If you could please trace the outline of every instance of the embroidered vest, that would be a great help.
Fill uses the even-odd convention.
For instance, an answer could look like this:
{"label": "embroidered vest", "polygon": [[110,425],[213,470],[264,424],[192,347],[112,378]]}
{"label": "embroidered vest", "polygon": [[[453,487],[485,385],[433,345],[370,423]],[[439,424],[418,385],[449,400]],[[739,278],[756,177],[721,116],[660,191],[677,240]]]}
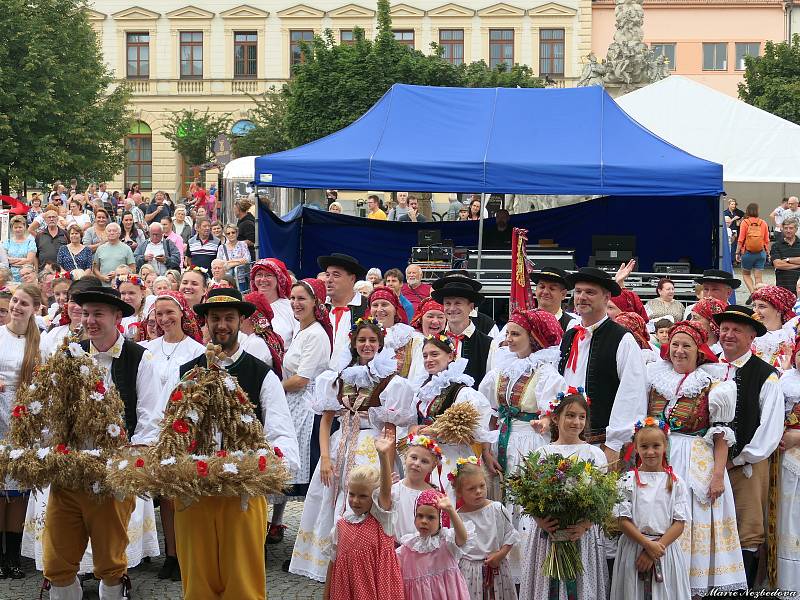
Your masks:
{"label": "embroidered vest", "polygon": [[509,389],[510,378],[506,375],[499,375],[497,386],[497,399],[498,405],[505,405],[520,409],[524,412],[533,413],[539,410],[530,411],[528,406],[520,406],[530,386],[535,385],[537,380],[536,373],[530,375],[524,375],[520,376],[511,388],[509,396]]}
{"label": "embroidered vest", "polygon": [[650,389],[648,415],[659,418],[665,418],[669,423],[671,430],[685,434],[704,434],[710,424],[708,401],[708,392],[711,386],[707,386],[698,396],[691,398],[681,396],[671,409],[670,414],[665,416],[664,412],[669,402],[666,398],[654,389]]}
{"label": "embroidered vest", "polygon": [[402,358],[402,362],[398,366],[397,374],[403,377],[407,377],[409,372],[413,356],[413,347],[414,341],[413,339],[404,346],[396,350],[396,354],[398,358]]}
{"label": "embroidered vest", "polygon": [[761,414],[759,399],[761,388],[768,378],[777,371],[764,361],[753,355],[742,367],[738,369],[734,378],[737,388],[737,401],[735,415],[731,427],[735,433],[736,441],[734,445],[730,450],[730,456],[734,457],[751,441],[754,434],[760,424]]}
{"label": "embroidered vest", "polygon": [[433,418],[438,417],[454,404],[460,391],[467,386],[461,383],[452,383],[433,400],[427,409],[426,414],[422,414],[418,406],[418,425],[430,424]]}
{"label": "embroidered vest", "polygon": [[[345,398],[350,407],[358,406],[358,412],[366,412],[369,408],[381,406],[380,394],[383,392],[395,375],[395,373],[379,381],[377,385],[372,388],[359,388],[351,384],[346,383],[340,377],[338,381],[339,386],[337,396],[340,405],[346,409]],[[364,401],[359,402],[360,397]]]}

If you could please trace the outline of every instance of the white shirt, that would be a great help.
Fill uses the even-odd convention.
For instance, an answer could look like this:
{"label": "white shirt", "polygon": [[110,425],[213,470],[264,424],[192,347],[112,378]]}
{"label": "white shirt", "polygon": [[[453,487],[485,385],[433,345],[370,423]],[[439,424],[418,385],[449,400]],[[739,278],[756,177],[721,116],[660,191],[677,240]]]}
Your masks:
{"label": "white shirt", "polygon": [[285,298],[280,298],[270,303],[274,316],[272,323],[273,330],[280,335],[283,341],[284,350],[289,350],[295,335],[299,332],[299,323],[295,318],[292,310],[290,301]]}
{"label": "white shirt", "polygon": [[[334,333],[334,347],[329,364],[330,368],[336,369],[338,361],[336,357],[338,357],[344,349],[348,348],[350,344],[350,340],[349,336],[352,322],[352,311],[342,313],[338,328],[336,325],[336,321],[334,313],[335,307],[331,306],[329,313],[330,320]],[[356,293],[348,303],[348,307],[361,306],[363,297],[360,293]],[[330,298],[325,300],[330,306]]]}
{"label": "white shirt", "polygon": [[284,380],[296,374],[313,382],[315,378],[328,368],[331,350],[330,341],[322,325],[315,320],[311,325],[299,332],[295,337],[291,347],[286,352],[283,362],[283,370]]}
{"label": "white shirt", "polygon": [[205,352],[205,347],[189,336],[177,343],[165,342],[163,336],[139,344],[149,350],[153,356],[153,370],[162,388],[163,400],[163,407],[165,407],[170,395],[180,380],[180,366],[193,360]]}
{"label": "white shirt", "polygon": [[[475,324],[470,320],[469,324],[464,330],[461,334],[467,339],[471,338],[476,330]],[[453,343],[456,348],[456,358],[461,358],[463,351],[463,340],[458,342],[453,338]],[[448,325],[445,331],[445,335],[455,335],[450,330]]]}
{"label": "white shirt", "polygon": [[[158,439],[164,407],[162,403],[163,396],[158,378],[153,376],[153,355],[146,349],[138,368],[136,380],[137,407],[137,423],[135,432],[131,435],[128,431],[131,444],[152,444]],[[113,385],[111,373],[112,360],[120,357],[125,338],[120,333],[114,344],[105,352],[98,351],[90,340],[89,354],[100,367],[104,368],[104,383],[108,389]]]}
{"label": "white shirt", "polygon": [[238,336],[238,341],[240,348],[255,357],[265,362],[268,366],[273,367],[272,357],[268,346],[262,338],[254,333],[249,335],[239,331]]}
{"label": "white shirt", "polygon": [[69,325],[64,325],[62,326],[57,326],[42,335],[40,341],[40,353],[44,361],[57,351],[65,337],[70,333]]}
{"label": "white shirt", "polygon": [[[623,444],[632,439],[634,423],[646,417],[647,411],[646,376],[644,359],[637,343],[631,333],[627,331],[621,340],[616,353],[617,375],[620,382],[614,400],[606,433],[606,446],[614,451],[619,452]],[[586,375],[593,332],[608,319],[607,314],[603,319],[586,329],[586,334],[578,343],[578,357],[576,371],[566,366],[563,375],[567,386],[586,387]]]}

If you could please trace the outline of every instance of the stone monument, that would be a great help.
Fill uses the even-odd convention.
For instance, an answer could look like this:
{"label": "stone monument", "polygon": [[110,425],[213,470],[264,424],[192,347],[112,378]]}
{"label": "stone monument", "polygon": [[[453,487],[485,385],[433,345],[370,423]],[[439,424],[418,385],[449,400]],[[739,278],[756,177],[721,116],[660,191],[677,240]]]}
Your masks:
{"label": "stone monument", "polygon": [[616,29],[613,42],[609,46],[606,59],[599,61],[593,53],[589,54],[577,86],[601,85],[614,97],[618,96],[669,76],[668,63],[664,56],[656,56],[653,52],[643,41],[643,27],[644,17],[643,0],[615,0],[615,19]]}

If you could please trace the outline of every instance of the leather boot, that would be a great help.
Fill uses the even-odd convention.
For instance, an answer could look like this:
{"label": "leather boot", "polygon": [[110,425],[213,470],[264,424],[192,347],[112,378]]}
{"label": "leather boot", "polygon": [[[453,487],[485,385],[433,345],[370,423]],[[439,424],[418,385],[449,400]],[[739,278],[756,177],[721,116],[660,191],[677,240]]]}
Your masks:
{"label": "leather boot", "polygon": [[758,568],[758,557],[757,552],[745,550],[742,550],[742,555],[748,588],[750,589],[754,589]]}

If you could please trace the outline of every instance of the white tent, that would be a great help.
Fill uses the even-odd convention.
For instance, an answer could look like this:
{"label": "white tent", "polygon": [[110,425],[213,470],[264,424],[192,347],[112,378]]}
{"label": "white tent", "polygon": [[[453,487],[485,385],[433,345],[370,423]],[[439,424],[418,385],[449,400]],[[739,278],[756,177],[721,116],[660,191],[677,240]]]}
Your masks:
{"label": "white tent", "polygon": [[730,182],[765,183],[800,183],[800,126],[684,77],[674,75],[618,98],[617,102],[631,117],[657,135],[676,146],[698,157],[722,164],[726,191],[731,192]]}
{"label": "white tent", "polygon": [[249,182],[254,181],[255,163],[256,156],[248,156],[235,159],[229,162],[225,167],[223,173],[223,179],[245,179]]}

